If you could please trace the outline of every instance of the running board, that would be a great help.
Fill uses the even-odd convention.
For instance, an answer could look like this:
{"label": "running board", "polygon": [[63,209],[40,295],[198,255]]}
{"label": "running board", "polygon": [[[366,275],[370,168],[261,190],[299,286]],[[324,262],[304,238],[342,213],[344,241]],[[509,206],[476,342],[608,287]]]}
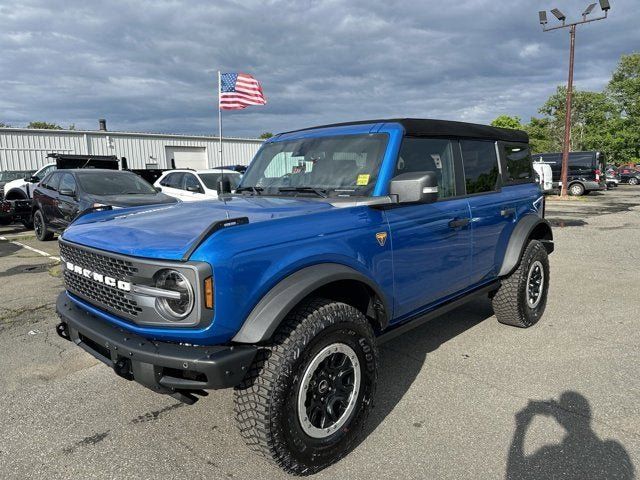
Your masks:
{"label": "running board", "polygon": [[405,321],[400,325],[392,327],[377,337],[377,343],[381,344],[386,342],[415,328],[420,326],[429,321],[469,302],[479,296],[486,295],[495,290],[500,286],[500,281],[495,281],[463,295],[447,302],[426,313],[417,316]]}

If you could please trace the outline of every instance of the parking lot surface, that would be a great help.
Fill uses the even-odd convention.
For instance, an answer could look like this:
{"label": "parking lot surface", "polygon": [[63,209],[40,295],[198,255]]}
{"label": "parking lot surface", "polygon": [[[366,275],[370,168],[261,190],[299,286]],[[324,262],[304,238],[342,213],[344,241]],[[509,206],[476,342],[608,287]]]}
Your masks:
{"label": "parking lot surface", "polygon": [[[638,324],[640,249],[640,188],[627,187],[566,202],[548,201],[547,216],[554,226],[556,250],[551,256],[551,284],[546,314],[536,326],[526,330],[503,326],[494,319],[488,300],[477,300],[382,346],[378,394],[365,439],[349,456],[315,477],[356,479],[389,478],[425,479],[534,478],[547,479],[634,478],[640,467],[640,331]],[[106,366],[55,334],[54,301],[62,287],[55,242],[41,243],[17,226],[0,228],[0,268],[0,463],[1,478],[284,478],[288,477],[247,450],[233,424],[231,390],[215,391],[191,407],[115,376]]]}

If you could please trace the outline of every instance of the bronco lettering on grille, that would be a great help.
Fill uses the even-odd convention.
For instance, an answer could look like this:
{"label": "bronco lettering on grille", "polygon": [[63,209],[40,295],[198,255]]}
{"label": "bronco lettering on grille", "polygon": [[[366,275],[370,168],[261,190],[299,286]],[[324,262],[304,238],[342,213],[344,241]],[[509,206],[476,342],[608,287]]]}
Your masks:
{"label": "bronco lettering on grille", "polygon": [[74,273],[94,281],[108,286],[117,288],[120,290],[128,292],[131,291],[131,283],[101,274],[74,264],[71,262],[65,261],[66,269]]}

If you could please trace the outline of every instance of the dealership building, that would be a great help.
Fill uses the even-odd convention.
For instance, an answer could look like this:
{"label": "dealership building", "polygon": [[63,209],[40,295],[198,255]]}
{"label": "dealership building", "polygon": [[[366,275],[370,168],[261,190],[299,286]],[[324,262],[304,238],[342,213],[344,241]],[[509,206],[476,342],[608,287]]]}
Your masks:
{"label": "dealership building", "polygon": [[146,168],[171,168],[171,159],[175,161],[176,168],[204,169],[226,165],[248,165],[264,140],[226,137],[222,141],[223,160],[220,159],[219,137],[169,134],[138,133],[107,131],[105,122],[101,121],[99,131],[31,129],[21,128],[0,128],[0,171],[13,170],[35,170],[48,163],[47,154],[52,153],[92,155],[113,155],[126,158],[129,168],[141,169]]}

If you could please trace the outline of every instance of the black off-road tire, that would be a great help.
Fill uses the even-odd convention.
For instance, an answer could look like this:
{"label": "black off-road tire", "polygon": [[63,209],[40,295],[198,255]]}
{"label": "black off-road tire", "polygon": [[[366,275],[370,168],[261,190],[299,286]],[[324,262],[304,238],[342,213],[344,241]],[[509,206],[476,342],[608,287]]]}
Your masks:
{"label": "black off-road tire", "polygon": [[[259,353],[242,384],[235,388],[235,418],[242,437],[248,446],[288,473],[299,475],[308,475],[319,471],[339,460],[355,446],[361,434],[372,405],[377,381],[377,348],[372,327],[362,313],[350,305],[325,299],[317,298],[303,304],[287,316],[274,335],[272,343]],[[344,425],[325,438],[313,438],[304,431],[298,416],[298,394],[307,367],[322,350],[337,342],[349,346],[356,354],[360,365],[361,381],[355,406]]]}
{"label": "black off-road tire", "polygon": [[37,209],[34,213],[33,217],[34,229],[35,234],[37,239],[41,241],[48,241],[53,239],[54,234],[48,230],[47,225],[41,210]]}
{"label": "black off-road tire", "polygon": [[[549,285],[550,272],[547,251],[539,240],[531,240],[525,250],[518,266],[509,276],[503,279],[500,287],[492,298],[492,303],[495,314],[499,322],[506,324],[523,328],[529,327],[538,322],[545,310]],[[540,301],[532,309],[527,300],[527,291],[530,270],[540,264],[544,276],[540,296]]]}

